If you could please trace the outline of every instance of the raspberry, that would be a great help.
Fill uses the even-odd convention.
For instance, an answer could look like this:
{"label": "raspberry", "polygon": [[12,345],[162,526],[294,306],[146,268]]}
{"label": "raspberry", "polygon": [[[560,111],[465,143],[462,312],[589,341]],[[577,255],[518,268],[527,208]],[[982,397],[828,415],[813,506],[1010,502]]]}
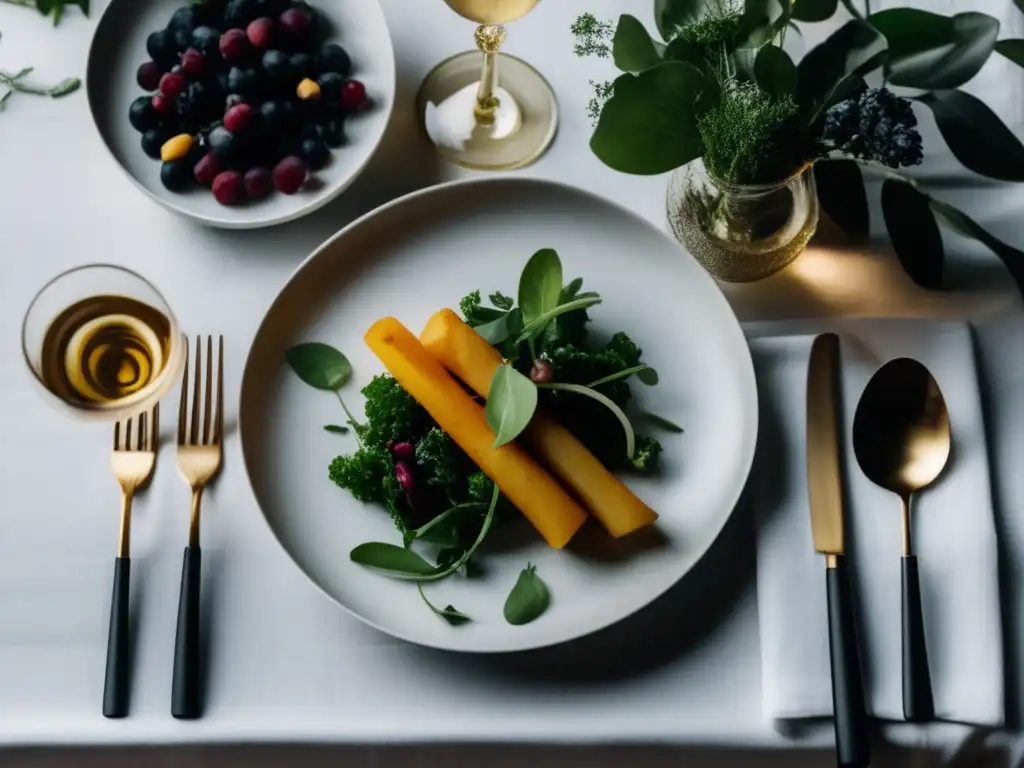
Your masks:
{"label": "raspberry", "polygon": [[274,20],[264,17],[254,21],[248,25],[247,30],[248,39],[252,46],[258,49],[264,49],[268,48],[273,38],[274,28]]}
{"label": "raspberry", "polygon": [[253,111],[251,106],[245,103],[241,103],[234,106],[227,110],[224,116],[223,123],[225,128],[233,134],[238,134],[244,132],[251,121]]}
{"label": "raspberry", "polygon": [[193,79],[198,79],[202,77],[205,69],[205,60],[202,54],[194,48],[190,48],[183,53],[181,59],[181,69],[184,74]]}
{"label": "raspberry", "polygon": [[223,167],[220,161],[212,152],[207,152],[196,164],[193,171],[196,182],[203,185],[207,186],[211,185],[216,177],[223,171]]}
{"label": "raspberry", "polygon": [[343,86],[341,92],[341,104],[346,110],[355,111],[362,109],[367,104],[367,96],[365,87],[359,80],[349,80]]}
{"label": "raspberry", "polygon": [[248,197],[256,199],[268,196],[274,190],[274,185],[271,171],[265,167],[260,166],[252,168],[245,173],[244,180],[245,190]]}
{"label": "raspberry", "polygon": [[292,8],[283,12],[279,18],[279,22],[283,30],[288,37],[294,41],[302,40],[308,33],[310,25],[310,20],[308,15],[302,10],[298,8]]}
{"label": "raspberry", "polygon": [[288,195],[295,194],[306,180],[308,169],[304,161],[296,156],[288,156],[281,160],[275,167],[273,171],[273,181],[276,188],[281,192]]}
{"label": "raspberry", "polygon": [[159,89],[161,94],[169,98],[173,98],[180,94],[184,89],[186,85],[184,77],[180,74],[172,72],[168,72],[161,77],[159,85]]}
{"label": "raspberry", "polygon": [[147,91],[155,91],[159,88],[162,72],[159,66],[154,61],[149,61],[140,65],[137,74],[137,81],[140,87]]}
{"label": "raspberry", "polygon": [[153,109],[160,114],[165,114],[170,111],[173,106],[174,102],[172,98],[168,97],[161,93],[157,93],[152,97],[151,102]]}
{"label": "raspberry", "polygon": [[221,36],[219,43],[219,50],[224,60],[229,63],[243,59],[249,53],[249,41],[245,31],[238,29],[230,29]]}
{"label": "raspberry", "polygon": [[245,189],[242,176],[237,171],[227,170],[217,175],[213,180],[212,189],[214,196],[219,203],[226,206],[235,204],[241,201],[244,196]]}

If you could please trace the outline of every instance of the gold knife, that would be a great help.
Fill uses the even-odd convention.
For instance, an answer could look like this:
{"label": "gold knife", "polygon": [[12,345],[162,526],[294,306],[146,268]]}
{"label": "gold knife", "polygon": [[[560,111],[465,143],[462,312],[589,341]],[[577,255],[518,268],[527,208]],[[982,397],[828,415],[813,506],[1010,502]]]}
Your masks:
{"label": "gold knife", "polygon": [[862,768],[870,763],[867,720],[849,579],[844,556],[844,517],[840,454],[839,411],[839,338],[828,332],[817,337],[812,344],[807,383],[807,469],[812,533],[815,550],[826,556],[829,636],[835,735],[838,765],[844,768]]}

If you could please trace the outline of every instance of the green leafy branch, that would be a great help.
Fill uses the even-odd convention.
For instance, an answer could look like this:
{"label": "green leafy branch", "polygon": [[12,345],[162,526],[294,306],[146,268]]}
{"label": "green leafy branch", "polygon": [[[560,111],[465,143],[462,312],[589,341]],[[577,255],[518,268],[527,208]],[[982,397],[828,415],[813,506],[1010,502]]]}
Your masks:
{"label": "green leafy branch", "polygon": [[80,8],[84,15],[88,16],[90,9],[90,0],[0,0],[10,4],[35,9],[44,16],[52,16],[53,24],[57,25],[63,17],[65,10],[68,6],[76,6]]}
{"label": "green leafy branch", "polygon": [[0,96],[0,111],[8,100],[14,93],[20,93],[55,98],[59,98],[70,94],[79,89],[82,82],[77,78],[66,78],[56,85],[51,87],[43,87],[32,85],[26,82],[26,78],[34,71],[32,67],[27,67],[15,73],[11,73],[0,70],[0,89],[5,89]]}

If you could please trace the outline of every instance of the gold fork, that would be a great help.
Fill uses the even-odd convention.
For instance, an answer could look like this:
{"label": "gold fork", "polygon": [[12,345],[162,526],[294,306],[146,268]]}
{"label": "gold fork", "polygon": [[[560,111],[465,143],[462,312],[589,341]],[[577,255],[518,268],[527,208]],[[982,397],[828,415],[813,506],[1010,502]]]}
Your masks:
{"label": "gold fork", "polygon": [[197,337],[194,358],[194,386],[189,419],[189,353],[186,341],[186,361],[182,380],[178,427],[178,469],[192,491],[188,546],[185,550],[180,591],[172,684],[172,715],[177,718],[195,718],[201,715],[199,642],[200,612],[201,556],[199,531],[201,498],[205,486],[219,471],[222,460],[223,421],[223,336],[218,339],[216,386],[216,400],[214,404],[213,337],[206,338],[205,397],[203,392],[202,337]]}
{"label": "gold fork", "polygon": [[129,693],[130,665],[129,616],[130,546],[131,509],[135,493],[147,485],[154,470],[159,430],[159,404],[151,410],[114,425],[114,448],[111,459],[111,465],[122,492],[122,506],[118,550],[115,566],[107,650],[103,704],[103,715],[112,719],[127,716]]}

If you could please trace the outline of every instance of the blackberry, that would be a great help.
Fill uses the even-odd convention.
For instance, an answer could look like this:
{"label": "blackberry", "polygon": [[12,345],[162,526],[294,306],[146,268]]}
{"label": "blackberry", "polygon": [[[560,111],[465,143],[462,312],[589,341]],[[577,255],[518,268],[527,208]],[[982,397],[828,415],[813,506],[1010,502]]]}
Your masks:
{"label": "blackberry", "polygon": [[839,102],[828,109],[822,125],[821,146],[824,152],[838,150],[859,158],[872,160],[894,168],[919,164],[923,159],[921,137],[916,127],[917,121],[909,100],[897,96],[887,89],[865,89],[858,94]]}

